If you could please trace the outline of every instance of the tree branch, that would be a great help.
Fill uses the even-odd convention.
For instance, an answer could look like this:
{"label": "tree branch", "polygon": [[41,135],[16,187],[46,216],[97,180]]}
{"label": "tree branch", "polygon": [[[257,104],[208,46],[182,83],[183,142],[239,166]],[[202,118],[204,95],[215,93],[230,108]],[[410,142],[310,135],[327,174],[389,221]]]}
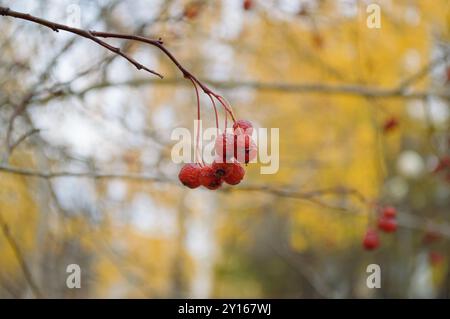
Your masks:
{"label": "tree branch", "polygon": [[[201,79],[201,82],[216,88],[225,90],[240,89],[252,89],[265,92],[281,92],[291,94],[313,94],[318,93],[330,95],[343,95],[378,98],[391,98],[422,99],[431,96],[440,97],[444,99],[450,99],[450,92],[437,90],[421,91],[399,91],[398,89],[380,88],[359,85],[343,84],[301,83],[280,83],[249,81],[219,81],[208,79]],[[78,91],[72,91],[69,89],[57,89],[57,95],[51,92],[47,95],[33,100],[32,103],[45,104],[52,100],[69,96],[73,96],[82,97],[91,92],[103,90],[108,88],[125,86],[136,87],[148,85],[181,85],[188,86],[189,82],[174,78],[168,78],[163,81],[159,81],[154,79],[136,79],[118,82],[111,82],[107,81],[98,83]]]}
{"label": "tree branch", "polygon": [[[243,185],[237,188],[224,188],[221,192],[251,191],[260,192],[286,198],[305,200],[329,209],[338,210],[356,214],[363,214],[362,210],[353,210],[343,206],[336,206],[330,205],[321,200],[320,197],[328,194],[345,195],[353,197],[361,203],[367,205],[369,201],[358,191],[351,188],[341,187],[329,188],[303,192],[289,189],[290,188],[273,188],[265,186],[251,185]],[[2,172],[24,176],[51,179],[66,177],[104,179],[122,179],[168,183],[177,184],[178,181],[164,177],[142,174],[110,173],[88,172],[71,172],[67,171],[47,172],[25,168],[21,168],[0,164],[0,172]],[[450,225],[446,223],[438,223],[431,220],[425,219],[404,212],[398,214],[398,225],[408,229],[425,231],[432,230],[450,239]]]}
{"label": "tree branch", "polygon": [[[121,51],[120,48],[111,45],[97,38],[97,37],[92,34],[97,32],[93,31],[87,31],[82,29],[71,27],[61,24],[53,22],[33,16],[29,14],[25,14],[20,12],[14,11],[8,8],[0,7],[0,15],[4,16],[8,16],[29,21],[38,24],[45,26],[51,29],[56,32],[58,32],[61,30],[75,34],[88,39],[96,43],[110,51],[116,54],[121,56],[127,60],[132,64],[139,70],[143,69],[148,72],[158,76],[158,77],[163,78],[161,74],[146,67],[131,57]],[[152,43],[154,45],[161,44],[160,40],[152,40],[148,39],[148,43]]]}
{"label": "tree branch", "polygon": [[49,172],[40,171],[31,169],[14,167],[6,165],[0,164],[0,171],[13,174],[31,177],[35,177],[47,179],[52,179],[64,177],[76,177],[80,178],[82,177],[98,179],[124,179],[137,180],[159,182],[166,182],[172,183],[176,181],[166,178],[162,177],[158,177],[150,175],[140,174],[130,174],[110,173],[88,172],[71,172],[67,171]]}

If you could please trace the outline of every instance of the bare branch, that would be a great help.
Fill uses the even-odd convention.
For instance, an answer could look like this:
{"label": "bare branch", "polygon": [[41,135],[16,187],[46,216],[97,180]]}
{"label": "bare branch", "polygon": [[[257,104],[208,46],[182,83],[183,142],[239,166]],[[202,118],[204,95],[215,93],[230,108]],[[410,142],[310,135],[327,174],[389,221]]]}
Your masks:
{"label": "bare branch", "polygon": [[[425,91],[399,91],[398,89],[380,88],[358,85],[344,84],[340,85],[316,83],[279,83],[248,81],[217,81],[209,79],[201,79],[202,82],[219,89],[229,90],[236,89],[252,89],[260,91],[275,92],[280,92],[292,94],[309,94],[320,93],[330,95],[345,95],[365,97],[388,98],[422,99],[431,96],[440,97],[444,99],[450,99],[450,92],[446,91],[433,90]],[[112,82],[107,81],[95,84],[79,91],[72,91],[69,89],[58,89],[58,95],[51,92],[47,95],[39,98],[32,101],[33,103],[44,104],[52,100],[69,96],[73,96],[82,97],[91,92],[98,91],[112,87],[120,87],[125,86],[136,87],[148,85],[182,85],[186,86],[190,84],[182,79],[168,78],[163,81],[159,81],[154,79],[136,79],[124,81]]]}
{"label": "bare branch", "polygon": [[1,171],[18,175],[33,177],[48,179],[52,179],[64,177],[82,177],[98,179],[118,179],[116,178],[124,179],[137,180],[159,182],[174,183],[172,182],[176,182],[167,178],[150,175],[140,174],[131,174],[109,173],[87,172],[71,172],[67,171],[51,172],[47,172],[30,169],[14,167],[6,165],[0,165],[0,171]]}
{"label": "bare branch", "polygon": [[[4,7],[0,7],[0,15],[4,16],[8,16],[16,18],[30,21],[47,27],[51,29],[56,32],[58,32],[61,30],[76,34],[80,36],[88,39],[94,42],[114,53],[121,56],[127,60],[132,64],[139,70],[143,69],[148,72],[158,76],[158,77],[163,78],[161,74],[146,67],[131,57],[121,51],[120,48],[115,47],[97,38],[93,35],[94,31],[87,31],[82,29],[71,27],[61,24],[53,22],[33,16],[29,14],[25,14],[20,12],[14,11]],[[159,40],[154,40],[154,43],[159,43]]]}
{"label": "bare branch", "polygon": [[[340,187],[331,188],[308,191],[298,191],[287,188],[276,188],[264,186],[252,185],[243,185],[237,188],[225,188],[220,191],[224,192],[247,191],[260,192],[276,196],[295,199],[306,200],[310,202],[329,209],[343,211],[347,213],[359,214],[363,214],[364,210],[358,210],[343,206],[330,205],[319,198],[328,194],[351,196],[362,204],[367,205],[368,201],[360,192],[352,188]],[[6,165],[0,165],[0,171],[7,173],[31,177],[50,179],[65,177],[87,178],[100,179],[123,179],[178,184],[178,181],[166,177],[142,174],[112,173],[86,172],[71,172],[67,171],[47,172],[31,169],[14,167]],[[450,225],[445,223],[440,223],[425,219],[403,212],[399,213],[398,225],[408,229],[425,231],[432,230],[450,239]]]}

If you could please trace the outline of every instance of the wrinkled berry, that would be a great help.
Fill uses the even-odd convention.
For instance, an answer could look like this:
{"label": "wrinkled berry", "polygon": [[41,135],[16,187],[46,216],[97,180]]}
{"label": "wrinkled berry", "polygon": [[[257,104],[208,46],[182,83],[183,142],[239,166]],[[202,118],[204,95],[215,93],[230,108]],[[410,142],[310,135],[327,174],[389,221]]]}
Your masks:
{"label": "wrinkled berry", "polygon": [[178,176],[181,183],[186,186],[193,189],[198,187],[201,185],[199,179],[199,175],[201,168],[196,164],[185,164],[181,169]]}
{"label": "wrinkled berry", "polygon": [[199,180],[201,184],[202,185],[207,188],[211,190],[213,190],[217,189],[222,185],[223,181],[222,177],[218,177],[217,178],[215,169],[212,166],[209,165],[202,167],[199,176]]}

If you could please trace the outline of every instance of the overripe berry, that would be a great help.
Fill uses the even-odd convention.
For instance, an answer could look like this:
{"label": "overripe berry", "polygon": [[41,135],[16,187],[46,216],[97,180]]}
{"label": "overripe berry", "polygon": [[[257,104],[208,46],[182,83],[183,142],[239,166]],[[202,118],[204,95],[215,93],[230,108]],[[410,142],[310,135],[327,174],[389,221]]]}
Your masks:
{"label": "overripe berry", "polygon": [[213,167],[209,165],[208,165],[201,168],[199,176],[199,180],[201,184],[202,185],[207,188],[211,190],[213,190],[217,189],[222,185],[223,181],[222,177],[217,177],[215,171]]}
{"label": "overripe berry", "polygon": [[383,208],[382,211],[383,216],[387,218],[395,218],[397,213],[397,211],[394,207],[390,206],[387,206]]}
{"label": "overripe berry", "polygon": [[372,250],[377,249],[380,243],[379,237],[377,231],[373,229],[368,229],[366,232],[366,233],[363,240],[363,245],[364,249],[368,250]]}
{"label": "overripe berry", "polygon": [[234,153],[235,144],[234,139],[234,135],[233,135],[225,133],[219,135],[216,139],[215,144],[215,151],[218,156],[218,161],[227,162],[228,162],[229,159],[233,157]]}
{"label": "overripe berry", "polygon": [[230,174],[232,167],[232,163],[227,163],[219,161],[214,161],[211,166],[214,170],[214,173],[217,178],[225,178]]}
{"label": "overripe berry", "polygon": [[250,121],[246,120],[237,120],[233,125],[233,129],[235,134],[239,135],[241,134],[245,134],[251,136],[253,132],[253,126]]}
{"label": "overripe berry", "polygon": [[239,163],[235,162],[229,164],[229,171],[228,175],[224,177],[224,181],[229,184],[232,185],[236,185],[240,183],[243,178],[245,174],[245,171],[243,167]]}
{"label": "overripe berry", "polygon": [[257,154],[257,147],[255,143],[251,138],[249,135],[244,134],[242,135],[235,135],[234,156],[238,162],[242,163],[246,163],[246,164],[256,158]]}
{"label": "overripe berry", "polygon": [[392,218],[381,216],[378,221],[378,228],[383,231],[388,233],[395,232],[397,229],[397,223],[395,219],[396,218]]}
{"label": "overripe berry", "polygon": [[185,164],[181,169],[178,176],[181,183],[186,186],[193,189],[198,187],[200,186],[199,175],[201,168],[196,164]]}

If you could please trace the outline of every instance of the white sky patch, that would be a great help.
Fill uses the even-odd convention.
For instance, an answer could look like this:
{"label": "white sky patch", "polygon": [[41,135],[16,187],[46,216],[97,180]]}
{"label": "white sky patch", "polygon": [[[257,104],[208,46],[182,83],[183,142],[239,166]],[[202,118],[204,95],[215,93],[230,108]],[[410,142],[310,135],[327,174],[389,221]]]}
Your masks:
{"label": "white sky patch", "polygon": [[195,258],[197,266],[192,281],[191,292],[194,297],[201,298],[209,297],[211,293],[216,242],[215,235],[215,201],[209,197],[204,196],[208,192],[204,190],[200,190],[196,192],[191,192],[185,197],[186,205],[192,208],[196,213],[190,215],[187,224],[187,236],[186,241],[187,249],[190,253]]}
{"label": "white sky patch", "polygon": [[406,70],[410,73],[412,73],[417,72],[421,65],[421,56],[419,52],[415,49],[410,49],[405,52],[403,63],[405,71]]}
{"label": "white sky patch", "polygon": [[146,148],[142,150],[140,159],[141,163],[145,166],[152,166],[156,165],[159,159],[160,155],[160,147],[156,146],[156,144],[153,148],[150,144],[149,147]]}
{"label": "white sky patch", "polygon": [[[56,196],[63,208],[71,210],[84,209],[88,207],[94,207],[95,199],[96,201],[95,194],[96,194],[92,184],[90,180],[86,179],[67,177],[63,178],[59,178],[52,181],[54,188]],[[67,170],[76,171],[85,171],[85,169],[76,169],[68,167]]]}
{"label": "white sky patch", "polygon": [[103,91],[101,95],[93,94],[91,95],[96,101],[89,105],[95,105],[95,103],[101,103],[100,108],[105,117],[111,119],[118,118],[122,117],[125,112],[124,103],[126,98],[126,94],[120,90],[116,88],[110,88]]}
{"label": "white sky patch", "polygon": [[127,185],[124,181],[118,180],[113,180],[108,183],[107,192],[109,198],[116,201],[122,201],[126,198],[127,190],[128,189]]}
{"label": "white sky patch", "polygon": [[67,105],[62,109],[59,104],[55,103],[44,108],[32,108],[30,109],[34,123],[38,128],[42,130],[41,134],[44,139],[57,146],[67,146],[71,152],[77,156],[88,157],[92,156],[102,160],[109,158],[120,151],[118,145],[119,139],[122,135],[122,129],[113,122],[109,121],[102,122],[102,125],[90,118],[80,114],[72,104],[72,109]]}
{"label": "white sky patch", "polygon": [[356,0],[338,0],[337,3],[337,7],[340,14],[345,17],[350,18],[357,16],[358,12],[358,4]]}
{"label": "white sky patch", "polygon": [[297,13],[301,6],[301,1],[295,0],[281,0],[280,2],[279,0],[279,5],[282,10],[291,14],[293,14]]}
{"label": "white sky patch", "polygon": [[429,99],[429,110],[431,119],[435,124],[442,125],[446,123],[448,119],[449,115],[449,109],[447,103],[442,100],[438,98],[434,97],[433,97]]}
{"label": "white sky patch", "polygon": [[407,112],[410,117],[424,122],[431,121],[432,124],[437,125],[445,125],[450,115],[448,107],[446,103],[442,100],[438,98],[434,97],[430,97],[427,104],[420,100],[415,100],[407,102]]}
{"label": "white sky patch", "polygon": [[420,12],[417,8],[417,7],[413,5],[409,5],[406,9],[404,13],[404,18],[405,22],[412,26],[417,26],[420,24],[421,18]]}
{"label": "white sky patch", "polygon": [[213,28],[211,31],[212,34],[219,34],[220,37],[224,39],[234,39],[238,36],[241,31],[243,26],[244,12],[242,9],[242,0],[223,0],[222,3],[221,20],[217,27]]}
{"label": "white sky patch", "polygon": [[140,232],[149,236],[164,237],[173,235],[176,230],[176,216],[173,210],[166,207],[160,207],[155,203],[151,197],[142,193],[136,195],[130,206],[130,214],[131,216],[130,221],[134,228]]}
{"label": "white sky patch", "polygon": [[129,105],[126,113],[124,116],[124,120],[127,126],[131,128],[132,128],[133,131],[141,131],[145,128],[146,124],[146,119],[144,110],[137,105]]}
{"label": "white sky patch", "polygon": [[233,69],[234,51],[229,45],[214,41],[206,41],[202,47],[205,52],[205,56],[213,57],[208,64],[208,73],[209,77],[215,80],[226,80],[230,79]]}
{"label": "white sky patch", "polygon": [[432,271],[430,268],[428,260],[428,255],[426,252],[422,252],[417,256],[415,263],[415,270],[411,278],[411,287],[410,291],[411,293],[410,298],[428,298],[433,297],[434,291],[432,283]]}
{"label": "white sky patch", "polygon": [[171,105],[161,105],[161,106],[157,108],[152,111],[152,127],[156,128],[165,129],[169,129],[173,127],[175,122],[175,115]]}
{"label": "white sky patch", "polygon": [[409,188],[408,184],[404,178],[397,176],[388,180],[386,184],[386,187],[390,195],[398,200],[402,199],[408,194]]}
{"label": "white sky patch", "polygon": [[416,178],[420,176],[423,172],[425,167],[424,162],[421,156],[417,152],[413,151],[405,151],[400,154],[397,163],[397,168],[401,174],[407,177]]}

